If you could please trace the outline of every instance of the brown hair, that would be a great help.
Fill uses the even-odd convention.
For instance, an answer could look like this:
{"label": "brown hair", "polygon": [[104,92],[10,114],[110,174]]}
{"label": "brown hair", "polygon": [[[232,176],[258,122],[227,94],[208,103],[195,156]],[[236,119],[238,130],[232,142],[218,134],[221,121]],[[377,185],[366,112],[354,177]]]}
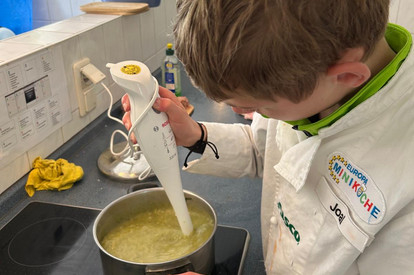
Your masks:
{"label": "brown hair", "polygon": [[174,31],[177,55],[182,62],[193,83],[205,92],[207,96],[217,101],[221,101],[236,95],[235,89],[240,88],[250,96],[262,99],[271,99],[276,95],[297,102],[309,96],[317,84],[318,77],[337,61],[345,49],[363,47],[368,57],[378,40],[383,36],[388,18],[389,0],[177,0],[178,15]]}

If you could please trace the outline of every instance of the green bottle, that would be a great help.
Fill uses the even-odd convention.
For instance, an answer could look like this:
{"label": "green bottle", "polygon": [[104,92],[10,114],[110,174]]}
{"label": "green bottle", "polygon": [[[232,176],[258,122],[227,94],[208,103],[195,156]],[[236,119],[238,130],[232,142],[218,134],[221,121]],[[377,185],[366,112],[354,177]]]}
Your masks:
{"label": "green bottle", "polygon": [[171,91],[175,93],[176,96],[181,96],[181,85],[180,68],[180,64],[178,58],[174,55],[174,51],[172,48],[173,45],[171,43],[167,43],[166,56],[161,66],[162,70],[162,85]]}

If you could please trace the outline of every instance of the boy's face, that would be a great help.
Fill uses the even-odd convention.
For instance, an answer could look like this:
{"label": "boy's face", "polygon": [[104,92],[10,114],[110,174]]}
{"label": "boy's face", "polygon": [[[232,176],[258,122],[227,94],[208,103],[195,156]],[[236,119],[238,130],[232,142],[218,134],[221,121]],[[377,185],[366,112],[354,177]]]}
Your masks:
{"label": "boy's face", "polygon": [[[277,97],[273,100],[259,99],[254,98],[254,92],[251,92],[252,96],[238,96],[222,101],[227,105],[231,106],[233,111],[239,114],[243,114],[256,111],[257,112],[268,117],[286,121],[292,121],[310,117],[314,115],[322,113],[336,105],[344,96],[339,87],[334,85],[334,80],[330,77],[326,75],[320,78],[317,86],[312,93],[312,94],[305,99],[297,103],[295,103],[285,98]],[[247,93],[239,93],[243,95]]]}

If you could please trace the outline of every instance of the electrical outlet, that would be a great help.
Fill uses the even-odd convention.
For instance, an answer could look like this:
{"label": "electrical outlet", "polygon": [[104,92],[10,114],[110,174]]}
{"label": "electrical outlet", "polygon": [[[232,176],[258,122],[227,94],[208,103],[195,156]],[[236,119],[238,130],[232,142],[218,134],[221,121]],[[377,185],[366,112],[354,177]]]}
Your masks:
{"label": "electrical outlet", "polygon": [[96,107],[96,94],[94,86],[105,78],[104,74],[92,64],[90,62],[89,58],[85,58],[73,64],[73,68],[75,87],[79,107],[80,117],[84,116]]}
{"label": "electrical outlet", "polygon": [[85,107],[85,111],[88,112],[92,110],[96,107],[96,93],[94,87],[91,88],[84,92]]}

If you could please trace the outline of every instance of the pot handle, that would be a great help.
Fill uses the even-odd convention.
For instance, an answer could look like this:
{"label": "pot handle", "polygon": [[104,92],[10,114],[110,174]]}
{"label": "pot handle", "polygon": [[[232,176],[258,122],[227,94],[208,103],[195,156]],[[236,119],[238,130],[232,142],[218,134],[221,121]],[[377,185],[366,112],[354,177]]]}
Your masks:
{"label": "pot handle", "polygon": [[146,275],[164,275],[179,274],[184,273],[190,271],[194,271],[194,269],[192,263],[188,261],[188,258],[181,266],[177,267],[168,268],[167,266],[161,267],[147,266],[145,272]]}
{"label": "pot handle", "polygon": [[139,190],[153,188],[160,187],[161,185],[157,182],[153,181],[151,182],[144,182],[132,185],[128,188],[127,192],[128,194]]}

